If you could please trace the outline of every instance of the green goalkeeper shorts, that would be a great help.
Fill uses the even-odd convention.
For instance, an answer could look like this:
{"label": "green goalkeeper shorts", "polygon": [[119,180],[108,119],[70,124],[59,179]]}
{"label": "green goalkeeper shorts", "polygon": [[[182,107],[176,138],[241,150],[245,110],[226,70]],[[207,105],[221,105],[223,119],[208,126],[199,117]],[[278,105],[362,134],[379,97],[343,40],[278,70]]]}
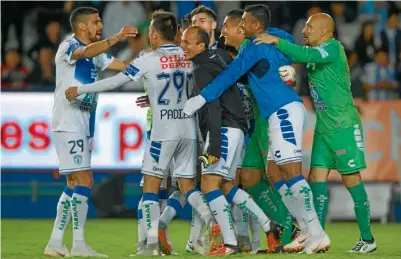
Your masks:
{"label": "green goalkeeper shorts", "polygon": [[255,129],[252,135],[249,143],[246,149],[243,162],[242,164],[242,168],[248,168],[265,170],[266,166],[268,150],[269,146],[268,131],[268,122],[262,118],[258,118],[255,122]]}
{"label": "green goalkeeper shorts", "polygon": [[335,169],[342,174],[351,174],[366,169],[366,165],[363,147],[363,134],[361,124],[355,124],[354,126],[338,132],[326,134],[315,132],[313,142],[312,150],[311,167],[331,169]]}

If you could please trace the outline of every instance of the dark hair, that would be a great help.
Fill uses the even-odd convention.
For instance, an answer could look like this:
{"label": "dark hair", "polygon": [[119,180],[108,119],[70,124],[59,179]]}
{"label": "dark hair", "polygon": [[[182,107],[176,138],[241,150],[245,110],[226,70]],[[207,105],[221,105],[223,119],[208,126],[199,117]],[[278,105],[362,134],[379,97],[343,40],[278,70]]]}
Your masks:
{"label": "dark hair", "polygon": [[375,50],[375,55],[381,52],[388,54],[388,50],[384,48],[378,48],[376,49]]}
{"label": "dark hair", "polygon": [[185,15],[181,18],[181,25],[180,27],[184,30],[191,26],[192,25],[191,18],[191,14],[189,13]]}
{"label": "dark hair", "polygon": [[245,11],[242,9],[233,9],[229,11],[226,15],[227,17],[231,17],[237,19],[241,19]]}
{"label": "dark hair", "polygon": [[245,12],[248,12],[263,25],[266,30],[269,26],[271,21],[271,13],[269,8],[267,5],[257,4],[256,5],[252,5],[248,6],[245,7]]}
{"label": "dark hair", "polygon": [[77,22],[81,22],[83,16],[94,14],[98,14],[99,12],[96,8],[90,7],[79,7],[72,12],[70,16],[70,25],[73,31],[75,31],[75,26]]}
{"label": "dark hair", "polygon": [[196,31],[197,35],[197,44],[203,43],[205,44],[205,48],[208,49],[210,42],[210,37],[206,30],[205,30],[198,26],[193,26],[189,29],[193,30],[192,29]]}
{"label": "dark hair", "polygon": [[160,11],[155,11],[152,15],[153,24],[152,25],[155,29],[157,31],[161,34],[164,39],[170,41],[174,41],[176,37],[178,29],[178,23],[176,18],[174,14],[170,12],[162,11],[164,10],[158,10]]}
{"label": "dark hair", "polygon": [[210,8],[203,5],[200,5],[191,11],[190,16],[191,14],[191,18],[195,15],[197,14],[204,13],[214,20],[215,21],[217,20],[217,16],[215,12]]}

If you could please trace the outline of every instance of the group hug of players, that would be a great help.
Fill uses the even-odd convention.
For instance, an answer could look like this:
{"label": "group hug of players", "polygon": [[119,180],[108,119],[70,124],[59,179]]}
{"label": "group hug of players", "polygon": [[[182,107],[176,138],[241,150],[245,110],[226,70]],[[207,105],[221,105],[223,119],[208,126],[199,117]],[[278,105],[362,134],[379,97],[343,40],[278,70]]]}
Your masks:
{"label": "group hug of players", "polygon": [[[75,37],[61,45],[56,57],[56,70],[65,62],[76,70],[72,80],[56,86],[55,108],[58,99],[88,121],[84,135],[88,142],[93,135],[97,93],[114,89],[132,80],[143,80],[148,95],[138,100],[140,106],[150,106],[152,110],[149,137],[143,160],[143,195],[138,207],[138,255],[168,255],[174,253],[167,231],[168,224],[188,202],[193,208],[190,237],[186,247],[187,252],[214,255],[226,255],[244,252],[262,253],[293,252],[317,253],[327,251],[332,243],[324,230],[327,210],[327,177],[331,169],[339,170],[355,204],[355,211],[361,235],[360,240],[349,252],[362,253],[374,251],[377,246],[370,230],[369,203],[358,172],[365,168],[361,122],[350,93],[349,72],[343,47],[333,36],[334,23],[329,15],[321,13],[309,17],[303,32],[306,47],[295,45],[292,36],[281,29],[270,27],[270,9],[265,5],[251,5],[242,10],[232,10],[227,13],[222,29],[223,48],[215,39],[216,15],[211,9],[200,5],[190,13],[188,23],[179,26],[176,18],[171,12],[155,11],[149,29],[150,49],[128,64],[103,54],[111,45],[136,33],[135,28],[124,28],[117,36],[99,42],[99,37],[82,42],[84,37],[94,32],[89,30],[91,21],[82,17],[98,13],[81,12],[77,23],[73,25]],[[59,120],[52,130],[60,136],[55,143],[60,162],[60,172],[67,174],[67,184],[59,203],[70,197],[71,209],[58,209],[52,235],[45,251],[45,255],[106,256],[95,251],[85,243],[83,236],[91,183],[90,159],[67,153],[76,169],[64,170],[63,162],[65,148],[61,142],[71,140],[61,134],[66,120]],[[293,89],[295,74],[291,63],[306,63],[317,117],[309,182],[302,177],[302,137],[306,111],[301,99]],[[83,58],[101,69],[111,69],[123,72],[115,76],[96,82],[97,77],[85,82],[78,74],[86,68],[73,60]],[[60,225],[59,212],[62,216],[65,211],[72,213],[74,241],[71,253],[64,247],[62,238],[67,224]],[[260,250],[260,230],[266,233],[268,251]],[[166,186],[174,185],[163,207],[158,201],[166,198]],[[202,161],[199,175],[196,169],[198,160]],[[162,66],[162,60],[171,60],[169,66]],[[85,144],[75,142],[83,153]],[[251,239],[248,232],[249,224],[253,235]],[[64,110],[55,115],[61,116],[68,111]],[[205,234],[200,234],[205,224]],[[101,25],[95,33],[101,32]],[[170,175],[172,185],[167,179]]]}

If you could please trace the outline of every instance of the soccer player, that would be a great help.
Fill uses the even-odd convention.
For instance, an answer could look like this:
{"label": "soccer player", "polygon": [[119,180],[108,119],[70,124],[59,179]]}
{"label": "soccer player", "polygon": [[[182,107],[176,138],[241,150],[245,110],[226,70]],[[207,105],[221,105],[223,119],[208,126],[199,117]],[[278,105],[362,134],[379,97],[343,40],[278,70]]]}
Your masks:
{"label": "soccer player", "polygon": [[192,22],[192,26],[196,26],[200,27],[206,31],[209,34],[210,38],[209,48],[212,49],[218,49],[217,42],[215,35],[215,31],[217,26],[217,16],[215,12],[210,8],[203,5],[201,5],[192,10],[190,14]]}
{"label": "soccer player", "polygon": [[[267,155],[269,147],[268,137],[266,133],[268,129],[268,122],[261,117],[259,109],[254,100],[254,96],[252,96],[252,109],[253,113],[251,123],[251,130],[248,132],[250,140],[246,148],[245,156],[240,171],[238,178],[240,183],[267,215],[284,227],[281,245],[285,245],[291,242],[293,231],[292,217],[283,203],[279,194],[271,188],[268,181],[263,178],[266,169]],[[240,9],[233,9],[227,13],[223,24],[222,35],[225,39],[225,44],[233,47],[240,52],[250,41],[246,39],[239,26],[244,10]],[[239,224],[236,224],[239,237],[238,240],[241,248],[242,243],[247,243],[248,235],[248,225],[246,221],[243,225],[243,217],[238,217]],[[251,220],[252,244],[252,249],[255,253],[260,245],[260,236],[257,225],[254,224],[254,220]],[[270,235],[268,242],[269,246],[275,247],[277,241]],[[283,31],[275,28],[268,28],[273,33],[279,34]],[[239,216],[233,213],[234,218]],[[247,87],[251,93],[249,86]]]}
{"label": "soccer player", "polygon": [[[241,162],[241,154],[243,146],[244,134],[247,130],[245,115],[242,107],[237,105],[241,101],[238,87],[233,87],[214,102],[209,104],[199,113],[200,117],[205,117],[205,121],[208,129],[204,153],[207,160],[203,162],[202,175],[202,189],[216,220],[220,226],[224,242],[224,246],[210,254],[212,255],[227,254],[234,254],[239,252],[238,244],[234,233],[231,210],[229,203],[237,204],[250,215],[259,221],[267,235],[273,232],[277,235],[281,231],[274,222],[270,221],[248,194],[234,185],[235,174],[237,167]],[[194,26],[184,32],[181,45],[186,59],[194,62],[194,92],[197,93],[222,71],[226,64],[220,55],[218,50],[208,50],[209,42],[209,34],[200,27]]]}
{"label": "soccer player", "polygon": [[[284,203],[292,215],[301,215],[307,226],[311,237],[304,252],[311,253],[327,250],[330,245],[330,240],[320,224],[313,203],[313,196],[309,185],[302,175],[302,139],[304,122],[306,111],[301,99],[292,88],[286,85],[281,79],[278,70],[281,66],[289,64],[291,60],[273,46],[265,44],[257,45],[251,41],[239,54],[233,62],[196,96],[187,101],[183,110],[187,115],[191,115],[205,104],[215,100],[237,80],[249,71],[247,78],[263,117],[269,121],[269,138],[271,142],[270,150],[281,173],[285,180],[275,184],[275,188],[279,191]],[[246,37],[251,39],[267,30],[270,22],[270,9],[264,5],[247,6],[240,25]]]}
{"label": "soccer player", "polygon": [[343,182],[350,193],[354,203],[354,208],[361,238],[349,252],[354,253],[368,253],[376,250],[376,243],[370,230],[369,201],[364,186],[361,180],[360,171],[366,168],[363,146],[363,137],[361,121],[350,90],[350,73],[343,45],[333,38],[335,25],[333,20],[329,15],[321,13],[310,16],[302,32],[306,47],[299,46],[270,35],[261,35],[256,40],[260,42],[275,44],[277,48],[294,59],[295,63],[307,63],[306,68],[308,72],[310,89],[316,113],[316,124],[312,150],[311,167],[309,179],[314,198],[314,203],[323,228],[325,224],[328,203],[327,180],[330,170],[335,169],[341,174]]}
{"label": "soccer player", "polygon": [[70,21],[74,36],[64,41],[60,45],[55,58],[56,66],[56,81],[55,100],[53,108],[53,116],[52,127],[54,143],[59,161],[59,173],[67,176],[67,185],[59,200],[57,207],[57,213],[51,237],[44,253],[49,256],[65,256],[69,254],[68,250],[63,244],[63,238],[65,230],[72,216],[73,226],[73,243],[71,255],[80,256],[106,256],[96,252],[87,245],[84,239],[84,231],[87,215],[88,205],[93,179],[90,165],[91,155],[91,140],[94,134],[95,116],[97,100],[97,94],[89,94],[81,97],[70,104],[65,98],[64,91],[73,84],[78,85],[97,81],[98,71],[108,69],[122,71],[125,67],[125,63],[104,54],[111,46],[128,37],[136,37],[137,29],[130,26],[124,27],[121,32],[103,41],[99,41],[103,27],[101,20],[96,9],[89,7],[82,7],[73,11],[70,17]]}
{"label": "soccer player", "polygon": [[178,30],[176,17],[170,12],[158,11],[152,14],[152,19],[149,29],[149,39],[153,51],[143,55],[134,61],[121,73],[113,77],[90,84],[78,87],[70,87],[66,92],[67,99],[71,100],[84,93],[107,91],[118,87],[127,82],[144,78],[148,90],[149,98],[152,109],[152,126],[150,140],[147,144],[142,171],[144,175],[142,210],[147,226],[147,251],[153,255],[161,255],[158,240],[158,231],[160,212],[157,194],[163,178],[167,177],[167,172],[172,162],[174,162],[174,169],[171,173],[173,178],[177,179],[181,193],[185,195],[190,205],[197,210],[203,221],[207,223],[211,232],[218,227],[202,193],[196,188],[193,182],[195,175],[196,153],[196,134],[195,121],[192,116],[187,116],[181,111],[187,98],[187,89],[192,88],[192,66],[190,62],[184,60],[181,49],[173,44]]}

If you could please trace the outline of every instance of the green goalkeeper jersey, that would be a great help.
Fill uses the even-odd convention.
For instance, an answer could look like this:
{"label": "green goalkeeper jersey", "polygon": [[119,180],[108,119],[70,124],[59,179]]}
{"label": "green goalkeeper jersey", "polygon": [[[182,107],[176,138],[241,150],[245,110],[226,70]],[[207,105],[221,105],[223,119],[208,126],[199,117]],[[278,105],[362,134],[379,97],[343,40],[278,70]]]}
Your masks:
{"label": "green goalkeeper jersey", "polygon": [[360,117],[353,100],[352,94],[350,88],[350,73],[347,62],[347,58],[342,43],[332,38],[330,40],[316,47],[307,47],[299,46],[283,39],[279,39],[277,47],[284,53],[293,58],[295,63],[307,63],[306,68],[308,72],[310,90],[316,113],[316,122],[315,131],[319,133],[331,133],[340,131],[348,128],[360,122]]}

